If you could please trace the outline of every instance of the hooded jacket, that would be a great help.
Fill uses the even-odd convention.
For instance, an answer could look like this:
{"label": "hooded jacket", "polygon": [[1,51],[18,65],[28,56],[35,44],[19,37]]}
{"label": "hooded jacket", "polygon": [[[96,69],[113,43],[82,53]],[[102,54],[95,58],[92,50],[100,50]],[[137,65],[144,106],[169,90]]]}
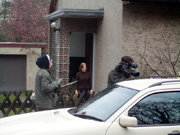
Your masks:
{"label": "hooded jacket", "polygon": [[54,89],[58,88],[58,84],[57,81],[53,81],[48,71],[49,67],[49,64],[50,60],[47,55],[42,55],[37,59],[36,63],[40,68],[36,75],[35,88],[35,99],[36,107],[38,108],[42,108],[53,109],[54,107],[54,100],[55,102],[54,95]]}
{"label": "hooded jacket", "polygon": [[116,83],[124,80],[128,78],[120,71],[119,70],[117,65],[116,67],[109,72],[108,77],[108,84],[107,82],[108,86],[108,87]]}

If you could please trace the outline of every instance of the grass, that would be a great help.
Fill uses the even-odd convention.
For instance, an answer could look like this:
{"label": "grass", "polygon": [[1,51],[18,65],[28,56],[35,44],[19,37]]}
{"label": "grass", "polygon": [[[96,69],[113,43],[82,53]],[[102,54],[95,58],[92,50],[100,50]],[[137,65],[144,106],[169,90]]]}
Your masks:
{"label": "grass", "polygon": [[[26,92],[21,92],[20,98],[21,96],[21,102],[23,102],[26,98],[27,97],[26,94],[29,94],[30,91],[24,91]],[[12,94],[9,96],[9,101],[10,99],[11,103],[15,100],[16,96],[15,97],[14,93],[10,93]],[[5,99],[6,98],[4,94],[2,93],[0,93],[0,103],[2,103]],[[11,109],[10,113],[7,115],[10,116],[15,115],[14,111]],[[5,108],[3,109],[7,112],[9,108]],[[25,113],[23,110],[19,113],[21,114]],[[19,109],[19,108],[15,108],[17,112]],[[28,113],[28,108],[26,108],[25,109]],[[16,103],[19,103],[17,100]],[[3,111],[1,110],[0,110],[1,113]],[[8,103],[7,99],[6,102],[7,103]]]}

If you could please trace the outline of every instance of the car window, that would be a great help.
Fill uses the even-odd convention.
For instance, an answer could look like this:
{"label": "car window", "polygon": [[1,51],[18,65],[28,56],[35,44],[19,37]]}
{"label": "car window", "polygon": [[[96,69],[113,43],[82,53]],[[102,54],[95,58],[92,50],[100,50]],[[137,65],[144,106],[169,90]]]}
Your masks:
{"label": "car window", "polygon": [[95,96],[85,104],[83,106],[79,107],[77,113],[76,111],[76,115],[83,115],[92,116],[97,118],[103,121],[104,121],[107,119],[115,112],[124,104],[131,98],[136,94],[138,93],[138,91],[122,87],[118,86],[117,86],[106,89]]}
{"label": "car window", "polygon": [[180,92],[169,92],[165,93],[159,93],[151,95],[145,98],[138,103],[131,109],[129,111],[128,115],[131,116],[136,117],[138,121],[138,125],[145,125],[152,124],[156,125],[157,124],[180,124]]}

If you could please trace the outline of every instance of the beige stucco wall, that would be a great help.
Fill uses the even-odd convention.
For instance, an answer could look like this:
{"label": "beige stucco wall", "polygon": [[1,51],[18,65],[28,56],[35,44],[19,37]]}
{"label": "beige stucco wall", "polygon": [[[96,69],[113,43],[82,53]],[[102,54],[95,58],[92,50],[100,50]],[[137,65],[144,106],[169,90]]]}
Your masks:
{"label": "beige stucco wall", "polygon": [[[123,6],[123,45],[122,50],[123,48],[122,54],[124,55],[128,54],[132,56],[139,65],[138,69],[141,73],[141,75],[158,75],[153,72],[142,57],[143,56],[154,70],[155,70],[161,75],[173,75],[175,69],[176,73],[179,70],[176,66],[174,70],[169,59],[174,63],[177,59],[178,52],[180,51],[180,8],[170,5],[165,6],[159,5],[130,5],[128,4]],[[177,63],[180,68],[180,57]]]}
{"label": "beige stucco wall", "polygon": [[[104,15],[103,19],[98,19],[97,31],[95,39],[94,68],[94,87],[96,91],[104,89],[107,85],[107,80],[109,71],[117,64],[120,62],[120,58],[125,55],[131,55],[135,61],[135,62],[139,64],[137,71],[140,71],[142,76],[153,75],[173,75],[179,70],[180,64],[180,60],[178,60],[178,53],[180,52],[180,17],[179,15],[180,11],[179,7],[177,7],[170,5],[164,5],[156,4],[152,5],[148,4],[132,4],[124,3],[120,0],[59,0],[57,5],[59,10],[63,8],[78,9],[96,9],[104,7]],[[176,65],[174,66],[171,65],[177,61]]]}
{"label": "beige stucco wall", "polygon": [[99,91],[107,87],[107,80],[109,71],[117,64],[119,63],[121,55],[121,41],[122,21],[122,1],[120,0],[59,0],[58,5],[58,9],[64,8],[77,9],[96,9],[104,7],[104,18],[98,20],[98,27],[96,35],[95,48],[94,47],[95,51],[94,57],[95,55],[94,64],[94,79],[93,77],[94,83],[94,87],[96,91]]}
{"label": "beige stucco wall", "polygon": [[35,88],[35,77],[38,70],[38,68],[35,63],[37,59],[41,54],[41,48],[12,48],[4,47],[6,48],[1,47],[0,51],[0,55],[1,54],[9,55],[7,54],[14,55],[26,55],[27,60],[25,61],[27,61],[26,66],[27,69],[26,70],[27,75],[25,76],[27,77],[26,80],[26,84],[27,90],[33,90],[34,92]]}

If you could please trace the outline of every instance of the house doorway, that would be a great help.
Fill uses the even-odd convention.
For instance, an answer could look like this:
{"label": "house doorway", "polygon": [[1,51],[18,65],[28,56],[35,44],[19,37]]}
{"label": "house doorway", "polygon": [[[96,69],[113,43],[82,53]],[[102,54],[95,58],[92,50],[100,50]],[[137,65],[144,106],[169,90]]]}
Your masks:
{"label": "house doorway", "polygon": [[71,32],[70,35],[70,65],[69,70],[70,68],[69,76],[69,80],[70,82],[76,80],[76,73],[79,72],[79,65],[83,62],[85,62],[87,65],[87,69],[91,74],[92,77],[93,69],[93,33],[74,32]]}

